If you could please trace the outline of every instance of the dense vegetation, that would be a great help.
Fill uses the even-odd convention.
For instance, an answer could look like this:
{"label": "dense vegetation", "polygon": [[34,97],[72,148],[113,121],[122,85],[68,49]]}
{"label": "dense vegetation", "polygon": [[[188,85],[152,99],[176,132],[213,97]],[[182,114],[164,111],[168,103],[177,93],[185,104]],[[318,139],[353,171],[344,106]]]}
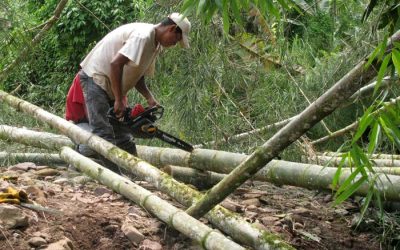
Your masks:
{"label": "dense vegetation", "polygon": [[[160,124],[163,129],[195,144],[217,141],[212,147],[229,151],[249,153],[275,133],[275,128],[242,141],[226,143],[222,140],[231,136],[265,126],[292,117],[308,106],[307,99],[313,101],[322,94],[363,58],[372,52],[380,41],[398,28],[399,7],[393,4],[397,1],[384,1],[376,5],[370,4],[377,1],[317,1],[307,0],[295,8],[272,9],[264,16],[255,8],[248,12],[243,11],[216,15],[216,10],[208,11],[212,6],[200,7],[209,14],[209,20],[203,18],[200,10],[189,15],[193,29],[191,36],[191,49],[185,50],[177,47],[163,52],[158,61],[156,78],[147,80],[157,98],[166,109],[166,113]],[[81,61],[99,39],[112,29],[124,23],[138,21],[157,23],[169,13],[180,9],[183,1],[118,0],[114,1],[77,0],[69,2],[60,19],[19,67],[8,76],[6,81],[0,83],[0,89],[11,91],[20,86],[16,95],[59,115],[63,115],[66,94]],[[51,16],[57,4],[57,0],[5,1],[0,4],[0,70],[11,63],[22,49],[30,46],[30,41]],[[281,158],[299,161],[304,152],[328,150],[336,150],[352,136],[343,136],[312,148],[308,142],[344,127],[357,119],[372,103],[398,96],[399,88],[393,87],[377,91],[374,96],[363,98],[339,110],[324,120],[326,127],[321,124],[310,130],[300,143],[296,143],[282,153]],[[43,126],[1,105],[0,123],[39,127]],[[389,152],[395,148],[395,140],[384,139],[377,150]],[[133,91],[129,98],[131,103],[145,102]],[[144,144],[162,145],[155,141],[138,141]],[[241,20],[237,23],[226,24],[239,15]],[[388,76],[395,71],[387,70]]]}

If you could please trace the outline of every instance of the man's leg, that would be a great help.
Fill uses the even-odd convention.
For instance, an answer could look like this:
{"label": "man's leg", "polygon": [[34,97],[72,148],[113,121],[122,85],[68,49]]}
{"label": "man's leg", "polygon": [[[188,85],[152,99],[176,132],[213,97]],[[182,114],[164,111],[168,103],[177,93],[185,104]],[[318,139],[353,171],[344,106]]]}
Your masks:
{"label": "man's leg", "polygon": [[[114,133],[112,125],[111,125],[107,116],[107,113],[110,107],[111,100],[103,89],[93,81],[93,78],[89,77],[82,71],[80,71],[80,78],[86,106],[90,128],[91,128],[93,133],[110,142],[115,144]],[[117,173],[121,173],[121,172],[118,166],[102,156],[97,154],[100,159],[105,163],[106,167],[113,171]]]}

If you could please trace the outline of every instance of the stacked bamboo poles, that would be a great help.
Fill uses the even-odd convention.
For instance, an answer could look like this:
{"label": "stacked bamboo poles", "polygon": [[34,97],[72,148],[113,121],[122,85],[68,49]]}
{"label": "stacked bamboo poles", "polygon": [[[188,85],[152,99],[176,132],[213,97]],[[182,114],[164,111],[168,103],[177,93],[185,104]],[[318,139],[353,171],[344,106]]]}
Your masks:
{"label": "stacked bamboo poles", "polygon": [[[213,185],[226,176],[221,173],[229,173],[239,164],[248,157],[247,155],[214,150],[198,149],[190,153],[177,149],[142,146],[137,146],[138,155],[143,159],[156,166],[162,167],[178,179],[195,185],[200,183],[202,184]],[[264,181],[282,185],[289,185],[313,189],[323,189],[332,190],[331,184],[337,169],[333,168],[316,165],[290,162],[279,160],[273,160],[265,167],[258,172],[254,177],[255,180]],[[32,138],[36,136],[35,144],[43,147],[46,143],[51,141],[52,134],[48,133],[32,131],[24,129],[14,128],[8,130],[9,134],[1,133],[2,127],[0,125],[0,134],[3,138],[26,144],[31,142],[21,140],[23,133],[31,134]],[[385,175],[382,179],[381,185],[377,187],[377,191],[387,200],[399,201],[400,186],[399,177],[395,176]],[[197,195],[197,193],[182,189],[180,194],[167,192],[183,204],[188,204],[190,202],[183,200],[191,195]],[[377,167],[373,168],[376,173],[393,174],[400,175],[400,168],[387,168]],[[357,195],[366,196],[369,187],[366,183],[362,188],[356,191]],[[341,182],[351,173],[351,169],[342,170]],[[63,142],[56,147],[60,148],[64,143],[58,136],[54,135],[55,142],[50,144],[56,145],[56,141]],[[14,129],[19,137],[14,138],[12,132]],[[205,177],[208,181],[203,181]]]}
{"label": "stacked bamboo poles", "polygon": [[[233,153],[213,150],[199,149],[190,153],[174,149],[141,146],[137,148],[140,157],[154,165],[161,166],[169,166],[169,171],[178,176],[184,175],[183,170],[172,166],[180,166],[187,167],[201,171],[209,171],[228,174],[235,169],[234,168],[249,157],[246,155]],[[332,190],[331,184],[338,168],[333,168],[316,165],[290,162],[279,160],[273,160],[253,176],[255,180],[265,181],[281,185],[289,185],[313,189],[325,189]],[[375,167],[374,170],[380,179],[380,184],[376,186],[377,190],[385,200],[400,201],[400,176],[385,175],[388,174],[400,174],[400,168],[383,168]],[[342,169],[339,185],[351,174],[352,169]],[[359,189],[356,194],[364,196],[368,193],[369,187],[368,182]],[[185,179],[194,179],[197,173],[192,171],[192,176],[186,176]],[[205,175],[211,175],[214,173],[205,173],[199,172]],[[213,175],[215,179],[218,176]]]}
{"label": "stacked bamboo poles", "polygon": [[111,188],[118,193],[140,205],[173,228],[199,243],[206,249],[214,249],[223,250],[227,249],[238,250],[244,250],[245,248],[228,239],[220,233],[213,230],[199,221],[190,216],[182,210],[178,209],[140,186],[83,156],[68,147],[62,147],[60,154],[61,158],[66,162],[70,163],[83,172],[94,179],[98,180],[103,184]]}
{"label": "stacked bamboo poles", "polygon": [[[30,115],[43,122],[45,122],[58,129],[64,134],[69,136],[75,142],[81,144],[86,144],[96,151],[126,170],[131,171],[136,175],[152,184],[161,191],[168,194],[182,204],[189,207],[194,201],[202,196],[201,193],[175,180],[165,173],[140,159],[133,156],[97,136],[85,131],[77,126],[36,106],[0,90],[0,100],[21,111]],[[252,247],[256,249],[294,249],[277,236],[271,233],[265,231],[247,222],[238,215],[220,206],[216,206],[206,217],[212,224],[229,235],[238,242]]]}

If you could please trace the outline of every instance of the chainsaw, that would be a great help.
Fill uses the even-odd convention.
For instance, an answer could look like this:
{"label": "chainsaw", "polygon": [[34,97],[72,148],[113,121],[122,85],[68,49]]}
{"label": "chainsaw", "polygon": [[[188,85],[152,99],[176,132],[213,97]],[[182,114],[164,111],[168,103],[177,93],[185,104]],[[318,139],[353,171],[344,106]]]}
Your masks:
{"label": "chainsaw", "polygon": [[141,138],[148,139],[157,138],[176,147],[184,150],[189,152],[193,151],[193,146],[186,142],[159,129],[154,123],[163,116],[164,110],[163,106],[156,106],[149,108],[143,108],[143,106],[139,104],[135,104],[134,108],[128,107],[125,110],[123,117],[119,118],[116,117],[113,106],[110,108],[107,115],[110,121],[119,122],[128,127],[132,134],[136,138]]}

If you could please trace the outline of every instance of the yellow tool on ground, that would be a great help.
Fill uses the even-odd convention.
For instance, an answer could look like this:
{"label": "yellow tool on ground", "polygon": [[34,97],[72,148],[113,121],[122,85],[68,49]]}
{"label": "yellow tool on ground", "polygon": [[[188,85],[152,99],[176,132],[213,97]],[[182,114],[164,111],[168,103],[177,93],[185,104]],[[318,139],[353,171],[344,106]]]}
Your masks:
{"label": "yellow tool on ground", "polygon": [[19,190],[16,189],[12,187],[8,187],[8,188],[2,190],[2,192],[0,192],[0,203],[7,203],[16,204],[20,204],[23,202],[28,202],[28,196],[25,191]]}

